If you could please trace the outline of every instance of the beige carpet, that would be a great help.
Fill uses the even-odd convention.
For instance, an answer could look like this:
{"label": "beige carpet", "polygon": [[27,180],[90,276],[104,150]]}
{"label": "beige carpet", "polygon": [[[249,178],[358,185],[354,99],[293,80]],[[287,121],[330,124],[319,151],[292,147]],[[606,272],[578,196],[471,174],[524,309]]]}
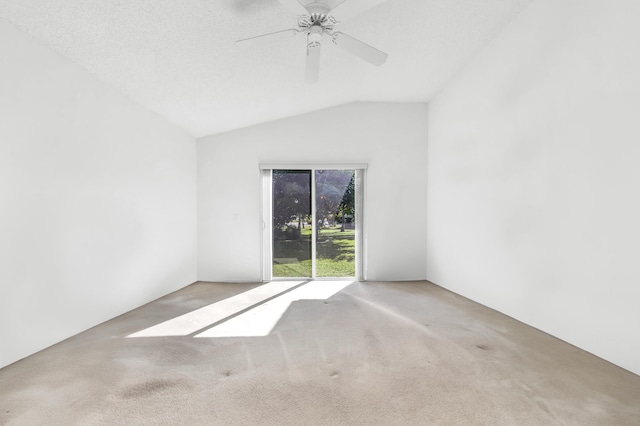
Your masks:
{"label": "beige carpet", "polygon": [[425,282],[408,283],[355,283],[326,300],[303,300],[292,303],[270,334],[260,337],[194,338],[194,334],[183,336],[125,338],[131,334],[250,289],[257,285],[198,283],[135,310],[0,370],[0,425],[356,425],[540,425],[553,424],[586,425],[640,425],[640,377],[505,316]]}

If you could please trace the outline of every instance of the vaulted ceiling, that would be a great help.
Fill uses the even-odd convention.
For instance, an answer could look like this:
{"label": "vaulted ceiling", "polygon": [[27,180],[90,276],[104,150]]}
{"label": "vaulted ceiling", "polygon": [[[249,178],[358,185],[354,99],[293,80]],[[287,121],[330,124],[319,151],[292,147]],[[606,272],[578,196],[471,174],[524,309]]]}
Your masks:
{"label": "vaulted ceiling", "polygon": [[297,26],[297,16],[278,0],[0,0],[0,17],[14,23],[120,91],[198,137],[222,132],[354,101],[426,101],[477,52],[497,35],[532,0],[345,0],[359,7],[371,2],[375,4],[362,13],[337,25],[336,29],[364,41],[389,54],[387,62],[380,67],[373,66],[335,46],[328,39],[322,43],[320,81],[312,86],[304,83],[306,39],[303,35],[257,46],[243,47],[236,45],[236,40]]}

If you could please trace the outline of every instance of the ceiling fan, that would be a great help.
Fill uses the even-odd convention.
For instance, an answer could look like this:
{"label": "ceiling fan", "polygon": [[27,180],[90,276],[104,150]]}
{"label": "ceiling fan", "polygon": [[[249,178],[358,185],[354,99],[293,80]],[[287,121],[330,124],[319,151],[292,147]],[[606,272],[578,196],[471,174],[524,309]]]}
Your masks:
{"label": "ceiling fan", "polygon": [[305,78],[306,83],[313,83],[319,81],[320,53],[323,36],[328,36],[335,45],[360,58],[374,65],[379,66],[385,62],[389,55],[359,40],[339,31],[334,31],[334,27],[341,22],[336,19],[334,15],[344,21],[386,0],[278,0],[286,7],[298,15],[298,28],[287,29],[239,40],[235,43],[246,45],[260,41],[274,41],[303,34],[307,35],[307,44]]}

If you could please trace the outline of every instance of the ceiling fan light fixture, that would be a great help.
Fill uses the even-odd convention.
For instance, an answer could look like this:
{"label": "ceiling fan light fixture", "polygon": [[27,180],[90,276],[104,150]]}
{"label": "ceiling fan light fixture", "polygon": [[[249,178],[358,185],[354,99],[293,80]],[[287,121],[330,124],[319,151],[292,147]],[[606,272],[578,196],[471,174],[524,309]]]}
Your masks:
{"label": "ceiling fan light fixture", "polygon": [[[317,82],[319,78],[320,55],[321,43],[324,34],[330,36],[334,44],[349,53],[377,66],[383,65],[387,58],[387,54],[361,41],[341,32],[333,32],[335,26],[339,22],[329,14],[334,9],[345,4],[347,0],[323,0],[333,5],[314,0],[308,3],[302,0],[279,0],[288,8],[298,10],[303,9],[306,13],[298,14],[298,28],[289,29],[238,40],[237,43],[244,44],[251,44],[264,39],[273,40],[287,36],[303,33],[307,35],[307,55],[305,77],[307,83]],[[361,0],[366,3],[353,5],[351,9],[355,8],[364,10],[385,0]]]}
{"label": "ceiling fan light fixture", "polygon": [[308,39],[309,43],[314,42],[320,43],[319,42],[321,41],[324,30],[321,26],[317,25],[312,25],[308,30]]}

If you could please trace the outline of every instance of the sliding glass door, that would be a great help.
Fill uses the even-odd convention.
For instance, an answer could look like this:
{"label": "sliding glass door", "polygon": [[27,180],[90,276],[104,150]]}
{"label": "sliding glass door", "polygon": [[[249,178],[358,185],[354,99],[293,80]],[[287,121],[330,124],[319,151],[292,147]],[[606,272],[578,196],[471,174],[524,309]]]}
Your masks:
{"label": "sliding glass door", "polygon": [[360,278],[360,266],[361,208],[362,170],[354,169],[285,169],[275,168],[264,171],[265,187],[265,236],[268,240],[265,259],[265,279],[294,278]]}
{"label": "sliding glass door", "polygon": [[355,187],[355,170],[315,170],[315,204],[316,222],[315,255],[316,277],[355,277],[356,272],[355,263]]}
{"label": "sliding glass door", "polygon": [[312,211],[312,173],[308,170],[273,170],[272,177],[272,273],[273,277],[312,277],[313,273],[312,250],[312,234],[313,230]]}

